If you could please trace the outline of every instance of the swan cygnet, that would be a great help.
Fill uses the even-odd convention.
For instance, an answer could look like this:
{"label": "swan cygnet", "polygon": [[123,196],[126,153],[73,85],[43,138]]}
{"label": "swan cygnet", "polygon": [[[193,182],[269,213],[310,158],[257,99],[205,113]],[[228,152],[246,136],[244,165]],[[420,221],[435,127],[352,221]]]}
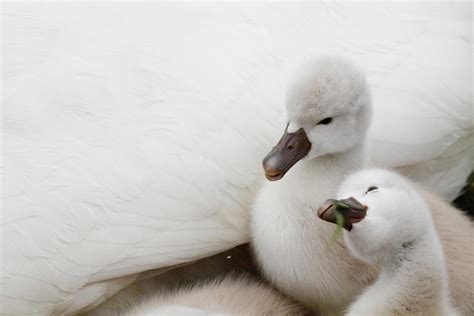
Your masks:
{"label": "swan cygnet", "polygon": [[[324,315],[334,315],[343,310],[363,287],[367,286],[376,275],[376,270],[371,271],[359,260],[347,254],[345,247],[330,248],[329,243],[334,228],[329,223],[314,220],[312,208],[334,195],[345,176],[365,166],[367,151],[367,141],[366,136],[371,117],[371,101],[364,73],[344,59],[328,57],[303,66],[289,88],[286,101],[288,122],[284,135],[263,161],[266,178],[271,181],[265,183],[256,197],[251,214],[251,240],[256,259],[265,277],[283,292]],[[336,276],[332,276],[328,271],[333,271],[335,264],[340,268]]]}
{"label": "swan cygnet", "polygon": [[[313,208],[327,199],[336,195],[339,184],[350,174],[367,166],[367,133],[371,119],[372,106],[368,87],[364,73],[349,62],[341,58],[326,57],[303,66],[289,87],[286,101],[288,124],[284,135],[263,161],[266,178],[271,181],[265,183],[256,197],[251,214],[251,240],[256,259],[265,277],[283,292],[317,311],[322,315],[340,315],[363,289],[374,281],[379,270],[350,254],[343,243],[331,244],[334,227],[330,223],[314,220]],[[443,246],[450,280],[451,293],[456,307],[466,315],[474,310],[472,295],[473,278],[471,274],[473,262],[472,243],[473,224],[462,214],[436,196],[419,188],[421,193],[429,205]]]}
{"label": "swan cygnet", "polygon": [[339,200],[328,200],[318,209],[318,216],[326,221],[336,223],[338,214],[344,227],[344,240],[352,255],[369,264],[380,267],[380,274],[375,282],[362,293],[348,309],[348,315],[458,315],[450,305],[447,272],[442,247],[434,226],[428,206],[412,185],[400,175],[386,170],[378,169],[371,169],[356,173],[344,181],[338,194]]}
{"label": "swan cygnet", "polygon": [[214,316],[231,315],[310,315],[309,311],[299,304],[281,294],[273,288],[263,283],[246,276],[235,277],[231,275],[223,278],[185,288],[180,288],[171,292],[162,292],[152,295],[145,300],[137,304],[124,313],[124,315],[154,315],[194,315],[199,316],[210,315]]}

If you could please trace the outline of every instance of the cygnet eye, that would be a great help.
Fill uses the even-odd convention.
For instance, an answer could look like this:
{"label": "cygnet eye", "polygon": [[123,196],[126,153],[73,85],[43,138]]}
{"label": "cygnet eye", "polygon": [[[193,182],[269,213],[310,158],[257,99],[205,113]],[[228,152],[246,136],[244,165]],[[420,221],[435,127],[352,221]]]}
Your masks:
{"label": "cygnet eye", "polygon": [[325,125],[326,125],[332,122],[332,118],[330,117],[328,118],[326,118],[322,120],[318,123],[316,124],[318,125],[322,125],[320,124]]}
{"label": "cygnet eye", "polygon": [[372,186],[368,187],[368,188],[366,192],[366,194],[372,191],[378,190],[378,187],[376,186]]}

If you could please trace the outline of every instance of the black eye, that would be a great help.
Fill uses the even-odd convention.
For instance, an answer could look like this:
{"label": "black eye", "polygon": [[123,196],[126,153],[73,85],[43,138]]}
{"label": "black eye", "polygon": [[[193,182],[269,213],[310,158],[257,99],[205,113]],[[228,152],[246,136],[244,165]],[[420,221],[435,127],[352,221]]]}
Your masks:
{"label": "black eye", "polygon": [[330,118],[326,118],[320,121],[317,125],[324,124],[322,125],[326,125],[332,122],[332,118],[328,117]]}
{"label": "black eye", "polygon": [[366,193],[373,191],[378,189],[378,187],[376,186],[371,186],[367,189]]}

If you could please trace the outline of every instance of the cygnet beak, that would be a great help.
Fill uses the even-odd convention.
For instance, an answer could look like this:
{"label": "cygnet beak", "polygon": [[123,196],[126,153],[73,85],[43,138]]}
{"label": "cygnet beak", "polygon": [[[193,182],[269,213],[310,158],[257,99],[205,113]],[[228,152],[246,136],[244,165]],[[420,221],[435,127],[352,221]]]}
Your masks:
{"label": "cygnet beak", "polygon": [[285,132],[277,144],[265,158],[262,163],[265,173],[266,178],[270,181],[280,180],[294,164],[307,155],[311,148],[311,145],[303,128],[301,128],[297,131],[293,133],[288,133],[288,124],[285,130]]}
{"label": "cygnet beak", "polygon": [[336,213],[340,214],[343,218],[343,226],[346,230],[350,231],[352,228],[352,224],[357,223],[364,219],[366,215],[368,208],[367,206],[363,205],[354,198],[350,197],[351,198],[338,200],[330,199],[325,201],[317,211],[317,215],[323,220],[336,224],[337,222]]}

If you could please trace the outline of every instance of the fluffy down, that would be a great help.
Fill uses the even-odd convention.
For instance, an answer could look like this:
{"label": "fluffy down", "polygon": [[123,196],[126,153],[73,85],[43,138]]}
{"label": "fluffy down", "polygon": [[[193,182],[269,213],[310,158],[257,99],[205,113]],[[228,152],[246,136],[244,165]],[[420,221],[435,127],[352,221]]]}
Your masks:
{"label": "fluffy down", "polygon": [[[375,282],[368,287],[349,307],[347,315],[427,315],[451,316],[459,314],[452,308],[448,286],[448,276],[442,247],[434,226],[428,206],[414,188],[412,183],[395,173],[384,170],[371,169],[356,173],[345,180],[338,194],[339,198],[351,197],[368,207],[365,217],[360,222],[352,224],[352,230],[344,230],[344,240],[351,253],[365,262],[380,267],[380,274]],[[445,210],[451,217],[458,213]],[[463,310],[468,315],[468,308]]]}
{"label": "fluffy down", "polygon": [[172,312],[182,315],[189,315],[190,309],[193,310],[192,315],[252,315],[256,316],[263,315],[303,315],[309,313],[302,306],[278,293],[275,289],[267,285],[247,277],[241,277],[237,278],[228,276],[223,279],[201,284],[187,288],[182,288],[172,292],[153,294],[146,300],[137,304],[138,305],[125,312],[125,315],[166,315]]}

